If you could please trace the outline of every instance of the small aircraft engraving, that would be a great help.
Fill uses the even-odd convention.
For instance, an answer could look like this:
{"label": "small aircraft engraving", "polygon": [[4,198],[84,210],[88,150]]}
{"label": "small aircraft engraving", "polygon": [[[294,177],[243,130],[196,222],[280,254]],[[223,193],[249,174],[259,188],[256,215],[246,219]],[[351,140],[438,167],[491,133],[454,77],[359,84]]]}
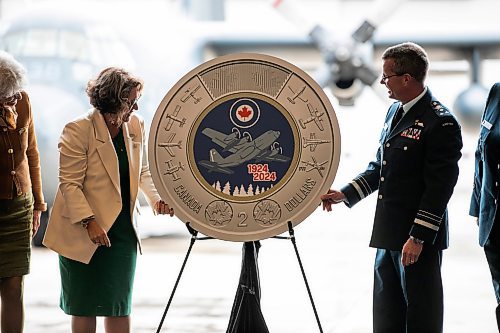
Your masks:
{"label": "small aircraft engraving", "polygon": [[175,157],[172,147],[178,147],[179,149],[183,148],[181,146],[182,140],[177,142],[178,143],[172,142],[176,134],[177,133],[171,133],[168,138],[166,143],[159,143],[158,146],[161,147],[165,148],[168,153],[171,157]]}
{"label": "small aircraft engraving", "polygon": [[306,86],[304,85],[303,87],[296,92],[289,86],[288,85],[289,90],[293,93],[293,96],[291,97],[287,97],[288,101],[292,104],[296,104],[295,100],[298,99],[305,103],[309,102],[308,101],[308,99],[303,99],[301,96],[305,90]]}
{"label": "small aircraft engraving", "polygon": [[166,117],[168,118],[167,123],[165,127],[165,130],[168,131],[170,130],[174,122],[178,122],[179,123],[179,127],[183,127],[183,126],[186,122],[186,118],[182,118],[182,119],[177,117],[178,114],[181,109],[181,105],[177,105],[173,112],[173,114],[167,114]]}
{"label": "small aircraft engraving", "polygon": [[173,164],[171,159],[165,162],[167,164],[167,168],[164,174],[165,175],[170,174],[168,175],[172,175],[173,179],[173,181],[176,181],[180,179],[181,177],[178,176],[177,172],[180,170],[184,170],[184,166],[180,161],[178,166]]}
{"label": "small aircraft engraving", "polygon": [[185,91],[185,94],[181,99],[182,102],[186,102],[189,98],[193,98],[194,100],[194,104],[196,104],[202,100],[202,98],[200,97],[196,97],[195,94],[199,89],[201,86],[199,85],[195,87],[193,85]]}
{"label": "small aircraft engraving", "polygon": [[307,105],[310,115],[311,116],[305,119],[299,119],[299,122],[302,128],[305,129],[307,124],[314,121],[320,131],[324,131],[324,127],[322,123],[324,121],[320,118],[324,115],[324,111],[320,113],[317,109],[318,108],[313,108],[312,104],[308,103]]}
{"label": "small aircraft engraving", "polygon": [[329,140],[317,139],[315,133],[311,133],[309,139],[304,137],[303,138],[303,148],[305,148],[309,147],[310,151],[313,153],[319,144],[330,143],[331,141]]}
{"label": "small aircraft engraving", "polygon": [[323,165],[329,162],[327,161],[323,161],[325,162],[318,163],[314,157],[315,156],[311,156],[312,162],[308,161],[300,161],[303,163],[309,166],[309,168],[305,170],[305,172],[309,172],[315,169],[316,170],[317,170],[319,174],[323,179],[323,175],[322,170],[326,169],[325,168]]}

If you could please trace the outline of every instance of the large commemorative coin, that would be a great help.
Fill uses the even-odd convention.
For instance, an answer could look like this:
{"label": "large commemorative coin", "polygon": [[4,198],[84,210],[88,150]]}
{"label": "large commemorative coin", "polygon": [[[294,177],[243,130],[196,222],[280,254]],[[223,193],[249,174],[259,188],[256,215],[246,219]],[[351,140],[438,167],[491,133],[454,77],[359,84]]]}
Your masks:
{"label": "large commemorative coin", "polygon": [[265,55],[246,53],[219,57],[196,67],[177,82],[160,103],[151,125],[148,145],[149,161],[153,180],[161,197],[173,207],[178,218],[203,234],[223,240],[238,241],[251,241],[265,239],[287,231],[289,220],[294,227],[311,214],[320,205],[320,195],[326,193],[333,182],[340,158],[340,131],[333,107],[319,85],[301,69],[281,59]]}

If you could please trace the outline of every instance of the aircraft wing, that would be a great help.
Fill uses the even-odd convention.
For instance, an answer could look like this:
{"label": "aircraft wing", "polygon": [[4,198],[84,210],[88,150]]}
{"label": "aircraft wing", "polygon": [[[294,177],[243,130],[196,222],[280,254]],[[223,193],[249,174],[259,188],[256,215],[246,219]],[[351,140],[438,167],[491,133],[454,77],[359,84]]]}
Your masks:
{"label": "aircraft wing", "polygon": [[170,118],[168,118],[165,128],[166,131],[169,131],[171,128],[173,124],[173,120]]}
{"label": "aircraft wing", "polygon": [[175,155],[171,147],[167,146],[163,147],[165,148],[170,156],[174,157]]}
{"label": "aircraft wing", "polygon": [[[419,31],[417,32],[394,30],[376,32],[371,42],[374,49],[374,59],[380,59],[380,55],[388,46],[407,41],[412,41],[424,47],[434,61],[442,61],[462,59],[469,57],[466,51],[475,48],[480,49],[483,59],[500,59],[500,28],[496,27],[490,31],[481,30],[475,31],[469,28],[467,32],[453,30],[425,32]],[[203,40],[201,48],[213,50],[217,56],[240,52],[259,52],[273,55],[286,54],[296,55],[290,61],[308,71],[312,71],[318,69],[310,62],[302,59],[310,59],[317,63],[321,63],[321,55],[307,36],[289,35],[275,35],[266,34],[242,35],[234,36],[230,34],[220,36],[211,36]]]}
{"label": "aircraft wing", "polygon": [[284,155],[280,154],[276,151],[266,150],[268,151],[263,151],[262,153],[255,157],[256,162],[266,161],[271,162],[275,161],[280,162],[286,162],[290,161],[290,158]]}
{"label": "aircraft wing", "polygon": [[166,150],[170,156],[174,157],[175,156],[174,152],[171,147],[166,144],[158,144],[158,146],[163,148],[166,149]]}
{"label": "aircraft wing", "polygon": [[[228,146],[228,142],[224,140],[229,136],[225,134],[217,131],[211,128],[206,128],[202,130],[202,133],[210,138],[215,143],[224,149]],[[228,150],[231,151],[231,149]]]}
{"label": "aircraft wing", "polygon": [[208,169],[209,172],[217,172],[227,174],[232,174],[235,172],[234,171],[228,168],[222,167],[220,166],[216,163],[211,161],[205,160],[200,160],[202,161],[198,161],[198,163]]}
{"label": "aircraft wing", "polygon": [[266,160],[271,161],[286,162],[290,161],[290,158],[286,156],[280,154],[277,154],[273,155],[266,157]]}

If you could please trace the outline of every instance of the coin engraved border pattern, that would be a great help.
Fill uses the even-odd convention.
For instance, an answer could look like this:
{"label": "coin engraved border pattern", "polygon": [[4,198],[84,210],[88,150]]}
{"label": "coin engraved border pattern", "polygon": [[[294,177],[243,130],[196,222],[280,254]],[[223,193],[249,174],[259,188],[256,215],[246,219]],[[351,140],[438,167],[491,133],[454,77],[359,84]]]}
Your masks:
{"label": "coin engraved border pattern", "polygon": [[148,146],[149,164],[154,183],[161,197],[174,207],[177,218],[204,234],[228,241],[248,241],[265,239],[288,231],[288,220],[295,226],[304,220],[318,207],[320,195],[326,192],[333,182],[340,160],[340,131],[333,107],[319,85],[301,69],[279,58],[261,54],[241,53],[216,58],[200,65],[189,72],[172,87],[160,103],[151,124]]}

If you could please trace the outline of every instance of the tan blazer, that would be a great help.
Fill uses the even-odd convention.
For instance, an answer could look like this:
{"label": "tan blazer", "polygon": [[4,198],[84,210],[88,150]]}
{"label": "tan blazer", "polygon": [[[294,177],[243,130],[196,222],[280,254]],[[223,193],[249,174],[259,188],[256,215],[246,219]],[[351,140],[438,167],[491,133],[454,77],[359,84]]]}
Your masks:
{"label": "tan blazer", "polygon": [[[60,154],[59,181],[58,189],[44,239],[43,244],[65,257],[85,263],[89,262],[97,247],[89,238],[87,231],[78,223],[83,219],[94,214],[97,223],[108,232],[122,208],[120,189],[118,159],[108,130],[103,117],[99,111],[95,109],[85,115],[67,124],[62,133],[58,145]],[[137,222],[138,204],[137,200],[138,188],[142,190],[151,206],[160,199],[152,181],[148,163],[143,120],[133,113],[129,122],[123,124],[123,131],[129,163],[130,173],[130,197],[131,215],[140,251],[141,251]]]}

